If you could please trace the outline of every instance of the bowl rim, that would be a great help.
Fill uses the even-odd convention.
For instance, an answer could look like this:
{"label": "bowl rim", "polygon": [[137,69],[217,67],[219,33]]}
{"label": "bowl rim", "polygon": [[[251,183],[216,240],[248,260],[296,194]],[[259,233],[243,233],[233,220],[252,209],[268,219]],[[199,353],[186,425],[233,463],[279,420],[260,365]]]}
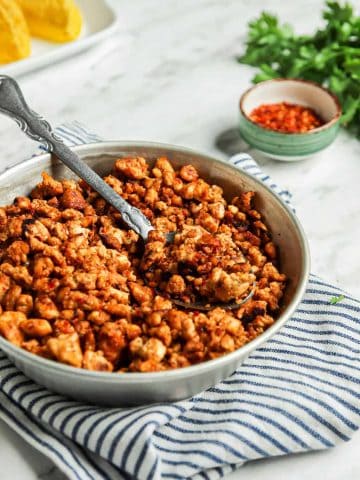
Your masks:
{"label": "bowl rim", "polygon": [[[302,273],[295,295],[280,316],[265,332],[243,346],[228,354],[223,355],[217,358],[189,366],[169,370],[154,372],[123,372],[125,373],[93,371],[75,367],[42,357],[27,351],[13,344],[0,335],[0,348],[7,354],[9,350],[14,358],[19,357],[27,362],[35,364],[42,369],[51,370],[57,373],[73,377],[79,380],[79,376],[95,380],[106,380],[111,383],[148,383],[158,380],[174,380],[202,374],[211,371],[213,367],[221,367],[238,358],[244,358],[274,335],[293,315],[306,290],[310,273],[310,254],[308,241],[302,226],[294,213],[273,190],[258,179],[248,173],[198,150],[172,144],[136,140],[130,141],[105,141],[78,145],[71,148],[75,151],[91,157],[102,155],[95,151],[104,147],[103,155],[110,154],[109,149],[114,148],[143,148],[164,149],[171,152],[199,156],[220,165],[225,165],[236,173],[249,178],[269,193],[288,214],[297,232],[300,241],[303,254]],[[23,165],[32,166],[42,161],[51,159],[51,153],[43,153],[27,160],[16,164],[4,171],[0,176],[0,180],[6,180],[7,176],[22,172]]]}
{"label": "bowl rim", "polygon": [[[314,81],[296,78],[285,78],[281,77],[262,81],[248,88],[241,96],[239,100],[239,108],[242,115],[246,120],[261,130],[270,133],[270,132],[276,135],[297,136],[304,136],[314,134],[326,130],[338,122],[342,114],[342,109],[338,96],[329,90],[329,89]],[[264,127],[253,121],[244,110],[243,104],[247,96],[255,90],[255,89],[260,88],[265,84],[275,82],[283,82],[286,81],[290,81],[298,83],[304,83],[316,88],[320,89],[324,92],[334,101],[336,108],[336,114],[332,119],[320,126],[305,132],[281,132]]]}

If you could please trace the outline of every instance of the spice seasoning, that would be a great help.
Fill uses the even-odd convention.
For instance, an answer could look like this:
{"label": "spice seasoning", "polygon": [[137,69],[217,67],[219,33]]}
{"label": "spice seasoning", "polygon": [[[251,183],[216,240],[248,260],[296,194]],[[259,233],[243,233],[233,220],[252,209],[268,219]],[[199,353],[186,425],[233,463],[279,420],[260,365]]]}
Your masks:
{"label": "spice seasoning", "polygon": [[250,119],[254,122],[265,128],[281,132],[290,133],[303,133],[318,127],[324,124],[324,122],[313,109],[300,105],[281,102],[282,103],[268,104],[264,104],[257,107],[250,113]]}

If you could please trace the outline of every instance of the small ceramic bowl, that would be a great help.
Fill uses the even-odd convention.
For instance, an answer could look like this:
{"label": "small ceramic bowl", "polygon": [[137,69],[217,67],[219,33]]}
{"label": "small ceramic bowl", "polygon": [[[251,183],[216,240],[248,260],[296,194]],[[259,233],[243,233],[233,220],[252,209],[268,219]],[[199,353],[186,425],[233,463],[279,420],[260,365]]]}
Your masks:
{"label": "small ceramic bowl", "polygon": [[[322,150],[331,144],[337,135],[340,126],[341,108],[338,99],[325,88],[313,82],[296,79],[274,79],[259,83],[247,90],[240,99],[240,122],[239,127],[242,138],[253,147],[272,158],[285,161],[294,161],[306,158]],[[254,122],[249,118],[253,109],[263,104],[279,103],[280,102],[298,104],[312,108],[325,122],[322,126],[303,133],[284,133],[267,129]]]}

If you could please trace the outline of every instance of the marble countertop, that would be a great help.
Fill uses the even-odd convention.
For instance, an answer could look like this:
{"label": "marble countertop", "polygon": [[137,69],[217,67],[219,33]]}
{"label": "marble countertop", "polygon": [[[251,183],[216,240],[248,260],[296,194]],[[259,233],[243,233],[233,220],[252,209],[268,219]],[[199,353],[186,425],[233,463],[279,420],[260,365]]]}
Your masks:
{"label": "marble countertop", "polygon": [[[313,158],[292,164],[272,161],[250,150],[239,138],[236,132],[238,96],[250,85],[253,69],[235,63],[234,56],[242,51],[247,22],[266,8],[279,13],[280,17],[295,25],[298,32],[311,31],[319,22],[323,0],[301,0],[294,2],[279,0],[219,0],[136,0],[111,0],[112,4],[119,14],[120,22],[118,32],[99,46],[52,67],[25,75],[19,79],[22,87],[33,108],[46,115],[54,125],[76,119],[107,139],[152,140],[189,146],[224,159],[237,151],[249,151],[270,175],[293,193],[293,201],[310,243],[312,259],[312,271],[339,285],[354,295],[360,298],[360,248],[360,197],[358,192],[360,175],[360,143],[343,131],[329,149]],[[327,480],[360,478],[360,465],[357,459],[360,443],[358,432],[350,443],[341,445],[334,450],[255,462],[230,475],[228,479],[256,480],[266,478],[293,480],[308,479]],[[39,478],[50,480],[65,480],[48,460],[28,446],[4,424],[0,423],[0,450],[1,478],[28,480]],[[36,146],[18,131],[14,124],[2,117],[0,121],[1,169],[31,154]]]}

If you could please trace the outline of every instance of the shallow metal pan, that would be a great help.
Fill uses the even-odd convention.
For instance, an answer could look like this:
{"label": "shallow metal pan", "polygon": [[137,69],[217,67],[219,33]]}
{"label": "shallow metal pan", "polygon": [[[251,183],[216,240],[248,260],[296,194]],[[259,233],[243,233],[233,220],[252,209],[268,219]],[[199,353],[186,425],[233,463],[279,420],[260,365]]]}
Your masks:
{"label": "shallow metal pan", "polygon": [[[252,190],[257,192],[255,206],[263,214],[265,221],[272,233],[274,241],[279,248],[281,271],[287,275],[288,281],[279,318],[268,330],[251,342],[232,353],[213,360],[185,368],[153,373],[110,373],[96,372],[75,368],[31,354],[0,337],[0,347],[25,375],[51,390],[76,399],[101,405],[119,406],[178,400],[187,398],[215,384],[230,375],[244,360],[253,351],[275,334],[293,314],[305,291],[308,279],[310,261],[308,245],[302,228],[294,215],[271,190],[249,175],[227,164],[192,150],[176,146],[145,142],[122,142],[105,142],[74,147],[80,157],[99,173],[103,175],[109,172],[115,159],[124,156],[144,156],[151,164],[158,156],[167,156],[176,167],[186,164],[193,164],[199,171],[201,176],[208,181],[220,185],[224,190],[226,198],[230,199],[241,191]],[[13,167],[0,175],[0,205],[11,204],[16,196],[27,195],[40,180],[41,171],[46,171],[57,178],[71,178],[75,175],[56,159],[46,153]]]}

